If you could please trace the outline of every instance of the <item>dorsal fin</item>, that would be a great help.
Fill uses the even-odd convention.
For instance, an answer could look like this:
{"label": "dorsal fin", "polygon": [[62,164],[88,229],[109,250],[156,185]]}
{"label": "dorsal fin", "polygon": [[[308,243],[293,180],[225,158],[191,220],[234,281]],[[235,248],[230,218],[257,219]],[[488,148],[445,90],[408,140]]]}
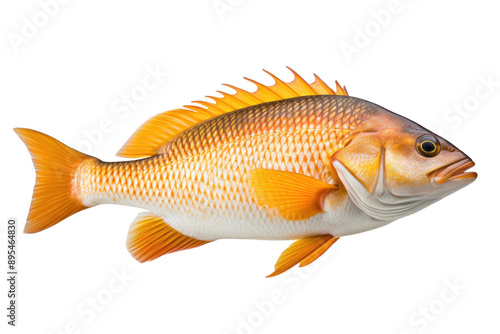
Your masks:
{"label": "dorsal fin", "polygon": [[122,157],[135,158],[147,157],[157,154],[167,141],[175,135],[200,122],[227,112],[263,103],[302,96],[317,95],[348,95],[346,88],[341,86],[336,82],[336,92],[317,76],[314,74],[315,80],[309,84],[293,70],[287,67],[294,74],[294,79],[287,83],[265,70],[275,81],[275,85],[267,86],[252,79],[244,78],[257,86],[256,92],[250,92],[228,84],[223,84],[233,89],[237,93],[231,94],[226,92],[218,91],[223,97],[206,96],[214,101],[193,101],[196,105],[186,105],[181,109],[176,109],[159,114],[149,119],[137,130],[120,150],[117,155]]}
{"label": "dorsal fin", "polygon": [[129,139],[116,155],[122,157],[134,158],[149,157],[157,154],[167,141],[176,134],[204,120],[217,115],[206,108],[197,112],[184,109],[175,109],[157,115],[151,118],[142,125]]}

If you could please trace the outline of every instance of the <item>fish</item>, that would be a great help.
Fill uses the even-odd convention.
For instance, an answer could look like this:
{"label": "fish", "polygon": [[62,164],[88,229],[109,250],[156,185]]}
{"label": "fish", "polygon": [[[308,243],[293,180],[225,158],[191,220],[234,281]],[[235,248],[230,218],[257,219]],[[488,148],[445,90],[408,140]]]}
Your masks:
{"label": "fish", "polygon": [[375,229],[416,212],[470,184],[477,178],[477,172],[467,171],[476,164],[464,153],[447,140],[412,121],[371,102],[349,95],[346,88],[335,81],[335,90],[314,74],[314,82],[309,83],[288,66],[294,80],[287,82],[264,70],[275,81],[271,86],[246,78],[258,88],[253,92],[226,84],[233,92],[218,91],[219,96],[207,96],[210,100],[198,100],[179,108],[161,113],[149,119],[137,129],[116,155],[130,160],[106,162],[73,149],[46,134],[27,128],[14,128],[30,152],[36,172],[36,182],[24,232],[35,233],[46,229],[82,210],[101,204],[116,204],[137,207],[148,211],[139,213],[129,228],[125,247],[138,262],[151,261],[165,254],[195,248],[220,239],[295,240],[279,257],[269,278],[278,275],[297,265],[301,267],[311,264],[342,237]]}

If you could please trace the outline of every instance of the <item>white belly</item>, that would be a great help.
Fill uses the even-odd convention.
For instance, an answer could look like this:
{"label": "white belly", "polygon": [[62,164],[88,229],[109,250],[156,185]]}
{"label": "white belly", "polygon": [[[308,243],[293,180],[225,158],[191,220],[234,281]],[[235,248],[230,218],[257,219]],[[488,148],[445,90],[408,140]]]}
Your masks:
{"label": "white belly", "polygon": [[292,221],[269,215],[266,211],[254,203],[227,205],[227,210],[206,208],[196,209],[188,205],[182,206],[177,205],[173,207],[155,204],[151,205],[139,205],[145,209],[161,217],[173,228],[185,235],[202,240],[233,239],[293,240],[309,236],[329,234],[339,237],[371,230],[385,225],[390,222],[375,220],[366,214],[349,200],[344,205],[332,212],[320,213],[306,220]]}

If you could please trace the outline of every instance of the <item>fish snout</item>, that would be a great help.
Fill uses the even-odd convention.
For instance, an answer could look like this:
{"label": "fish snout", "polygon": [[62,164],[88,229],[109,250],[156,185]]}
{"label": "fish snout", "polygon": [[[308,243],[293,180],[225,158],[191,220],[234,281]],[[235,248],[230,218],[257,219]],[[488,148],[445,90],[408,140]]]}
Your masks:
{"label": "fish snout", "polygon": [[440,168],[434,172],[433,181],[438,184],[442,184],[448,181],[454,181],[472,179],[468,181],[473,182],[477,177],[477,172],[467,172],[468,169],[472,168],[475,164],[470,158],[466,157],[455,162]]}

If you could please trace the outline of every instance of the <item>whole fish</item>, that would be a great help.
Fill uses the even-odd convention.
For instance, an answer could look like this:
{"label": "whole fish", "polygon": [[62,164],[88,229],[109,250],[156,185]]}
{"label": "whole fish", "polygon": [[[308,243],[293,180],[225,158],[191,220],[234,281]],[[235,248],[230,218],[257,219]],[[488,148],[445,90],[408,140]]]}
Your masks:
{"label": "whole fish", "polygon": [[250,79],[258,88],[254,93],[229,85],[236,93],[219,92],[222,96],[210,97],[213,101],[194,101],[195,105],[189,105],[154,116],[140,127],[119,152],[117,156],[140,159],[130,161],[106,162],[79,152],[40,132],[21,128],[14,129],[30,150],[37,175],[32,202],[25,229],[26,233],[39,232],[82,210],[99,204],[110,203],[144,208],[149,211],[138,215],[130,227],[127,242],[128,251],[140,262],[152,260],[171,252],[197,247],[218,239],[298,239],[281,254],[270,277],[279,274],[298,264],[302,267],[313,262],[341,237],[377,228],[422,209],[473,182],[478,174],[466,171],[475,164],[469,157],[449,142],[412,121],[370,102],[349,96],[346,89],[336,82],[336,92],[315,75],[315,81],[309,84],[291,69],[294,81],[285,82],[266,71],[275,81],[274,85],[267,86]]}

